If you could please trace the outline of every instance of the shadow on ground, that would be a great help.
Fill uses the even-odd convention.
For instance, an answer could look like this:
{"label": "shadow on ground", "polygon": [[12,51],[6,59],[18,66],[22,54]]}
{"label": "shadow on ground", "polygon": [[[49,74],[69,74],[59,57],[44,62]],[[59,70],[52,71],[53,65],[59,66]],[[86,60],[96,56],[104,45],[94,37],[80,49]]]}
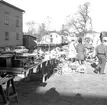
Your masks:
{"label": "shadow on ground", "polygon": [[55,87],[53,87],[46,91],[42,92],[40,92],[39,88],[45,88],[46,84],[41,83],[40,81],[36,82],[26,81],[23,80],[16,83],[16,87],[18,95],[18,98],[19,102],[17,103],[11,102],[11,105],[107,105],[107,97],[100,97],[100,93],[98,97],[96,96],[87,96],[89,95],[81,96],[83,95],[79,93],[73,94],[75,93],[67,94],[63,94],[59,93]]}

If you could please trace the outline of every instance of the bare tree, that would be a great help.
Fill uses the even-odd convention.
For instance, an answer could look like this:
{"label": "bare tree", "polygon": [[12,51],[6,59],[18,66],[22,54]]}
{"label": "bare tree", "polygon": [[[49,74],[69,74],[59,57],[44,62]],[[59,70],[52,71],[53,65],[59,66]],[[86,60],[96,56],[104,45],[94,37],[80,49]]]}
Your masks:
{"label": "bare tree", "polygon": [[29,27],[28,28],[27,34],[32,35],[34,35],[36,32],[36,26],[35,28],[36,22],[34,21],[30,21],[25,24]]}
{"label": "bare tree", "polygon": [[71,27],[73,32],[77,37],[79,35],[84,36],[87,32],[91,30],[92,32],[92,20],[90,16],[89,15],[89,11],[90,13],[89,8],[90,4],[90,3],[88,2],[84,3],[85,4],[79,6],[79,9],[77,13],[73,15],[75,16],[71,18],[70,19],[68,22],[68,26],[70,29]]}
{"label": "bare tree", "polygon": [[38,30],[38,38],[37,36],[38,41],[41,41],[41,38],[45,35],[47,35],[49,30],[47,28],[45,23],[41,23],[40,25],[39,23]]}
{"label": "bare tree", "polygon": [[47,16],[46,19],[44,19],[43,23],[40,23],[38,27],[38,39],[37,37],[38,41],[41,41],[41,38],[45,35],[49,34],[50,26],[51,21],[51,17]]}
{"label": "bare tree", "polygon": [[50,26],[52,18],[49,16],[47,16],[43,23],[45,24],[46,31],[47,30],[51,29],[50,28]]}
{"label": "bare tree", "polygon": [[70,33],[66,25],[67,24],[62,24],[62,26],[60,30],[60,33],[63,35],[69,35]]}
{"label": "bare tree", "polygon": [[28,31],[25,33],[31,35],[36,35],[38,41],[40,41],[42,37],[43,36],[47,34],[48,34],[49,28],[51,21],[51,17],[47,16],[45,20],[44,18],[44,21],[42,23],[38,23],[34,21],[28,21],[26,24],[28,28]]}

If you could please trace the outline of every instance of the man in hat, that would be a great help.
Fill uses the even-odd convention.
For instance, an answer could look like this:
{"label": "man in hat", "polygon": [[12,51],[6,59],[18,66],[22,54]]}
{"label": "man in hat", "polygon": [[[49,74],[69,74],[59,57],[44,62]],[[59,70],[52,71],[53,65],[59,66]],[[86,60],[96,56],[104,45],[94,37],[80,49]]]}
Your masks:
{"label": "man in hat", "polygon": [[106,38],[107,38],[104,32],[101,32],[100,34],[100,38],[101,44],[97,46],[95,50],[95,54],[94,57],[97,57],[99,62],[97,68],[96,66],[96,70],[94,70],[95,73],[104,74],[105,74],[104,71],[106,63],[107,51],[107,44],[106,46],[107,41]]}

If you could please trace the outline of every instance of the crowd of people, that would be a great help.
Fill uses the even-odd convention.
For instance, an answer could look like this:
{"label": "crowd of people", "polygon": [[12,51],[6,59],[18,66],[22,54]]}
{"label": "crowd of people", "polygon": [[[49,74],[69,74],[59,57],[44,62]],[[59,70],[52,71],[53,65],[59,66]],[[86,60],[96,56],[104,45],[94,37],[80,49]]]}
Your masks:
{"label": "crowd of people", "polygon": [[[105,70],[106,63],[107,53],[107,45],[106,41],[107,43],[107,38],[105,33],[103,32],[101,32],[100,35],[100,42],[102,42],[98,45],[97,46],[96,48],[95,46],[92,56],[93,59],[98,59],[98,63],[95,67],[94,73],[105,74],[104,70]],[[76,51],[76,55],[75,58],[81,66],[83,65],[85,60],[86,60],[86,46],[81,42],[83,42],[81,37],[80,39],[79,37],[78,42],[76,45],[74,43],[74,47],[75,49],[74,50]]]}

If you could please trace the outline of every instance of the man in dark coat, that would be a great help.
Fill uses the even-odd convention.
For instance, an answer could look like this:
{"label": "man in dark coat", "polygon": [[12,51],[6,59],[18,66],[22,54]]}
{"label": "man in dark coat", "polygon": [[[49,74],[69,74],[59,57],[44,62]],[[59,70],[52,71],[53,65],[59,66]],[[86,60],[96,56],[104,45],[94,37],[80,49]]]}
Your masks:
{"label": "man in dark coat", "polygon": [[101,32],[100,34],[100,38],[101,44],[97,46],[95,50],[95,54],[94,57],[97,57],[99,62],[97,68],[96,66],[96,70],[94,72],[96,73],[105,74],[104,71],[106,63],[107,51],[107,46],[105,44],[106,39],[105,41],[104,38],[105,36],[106,38],[105,33]]}

